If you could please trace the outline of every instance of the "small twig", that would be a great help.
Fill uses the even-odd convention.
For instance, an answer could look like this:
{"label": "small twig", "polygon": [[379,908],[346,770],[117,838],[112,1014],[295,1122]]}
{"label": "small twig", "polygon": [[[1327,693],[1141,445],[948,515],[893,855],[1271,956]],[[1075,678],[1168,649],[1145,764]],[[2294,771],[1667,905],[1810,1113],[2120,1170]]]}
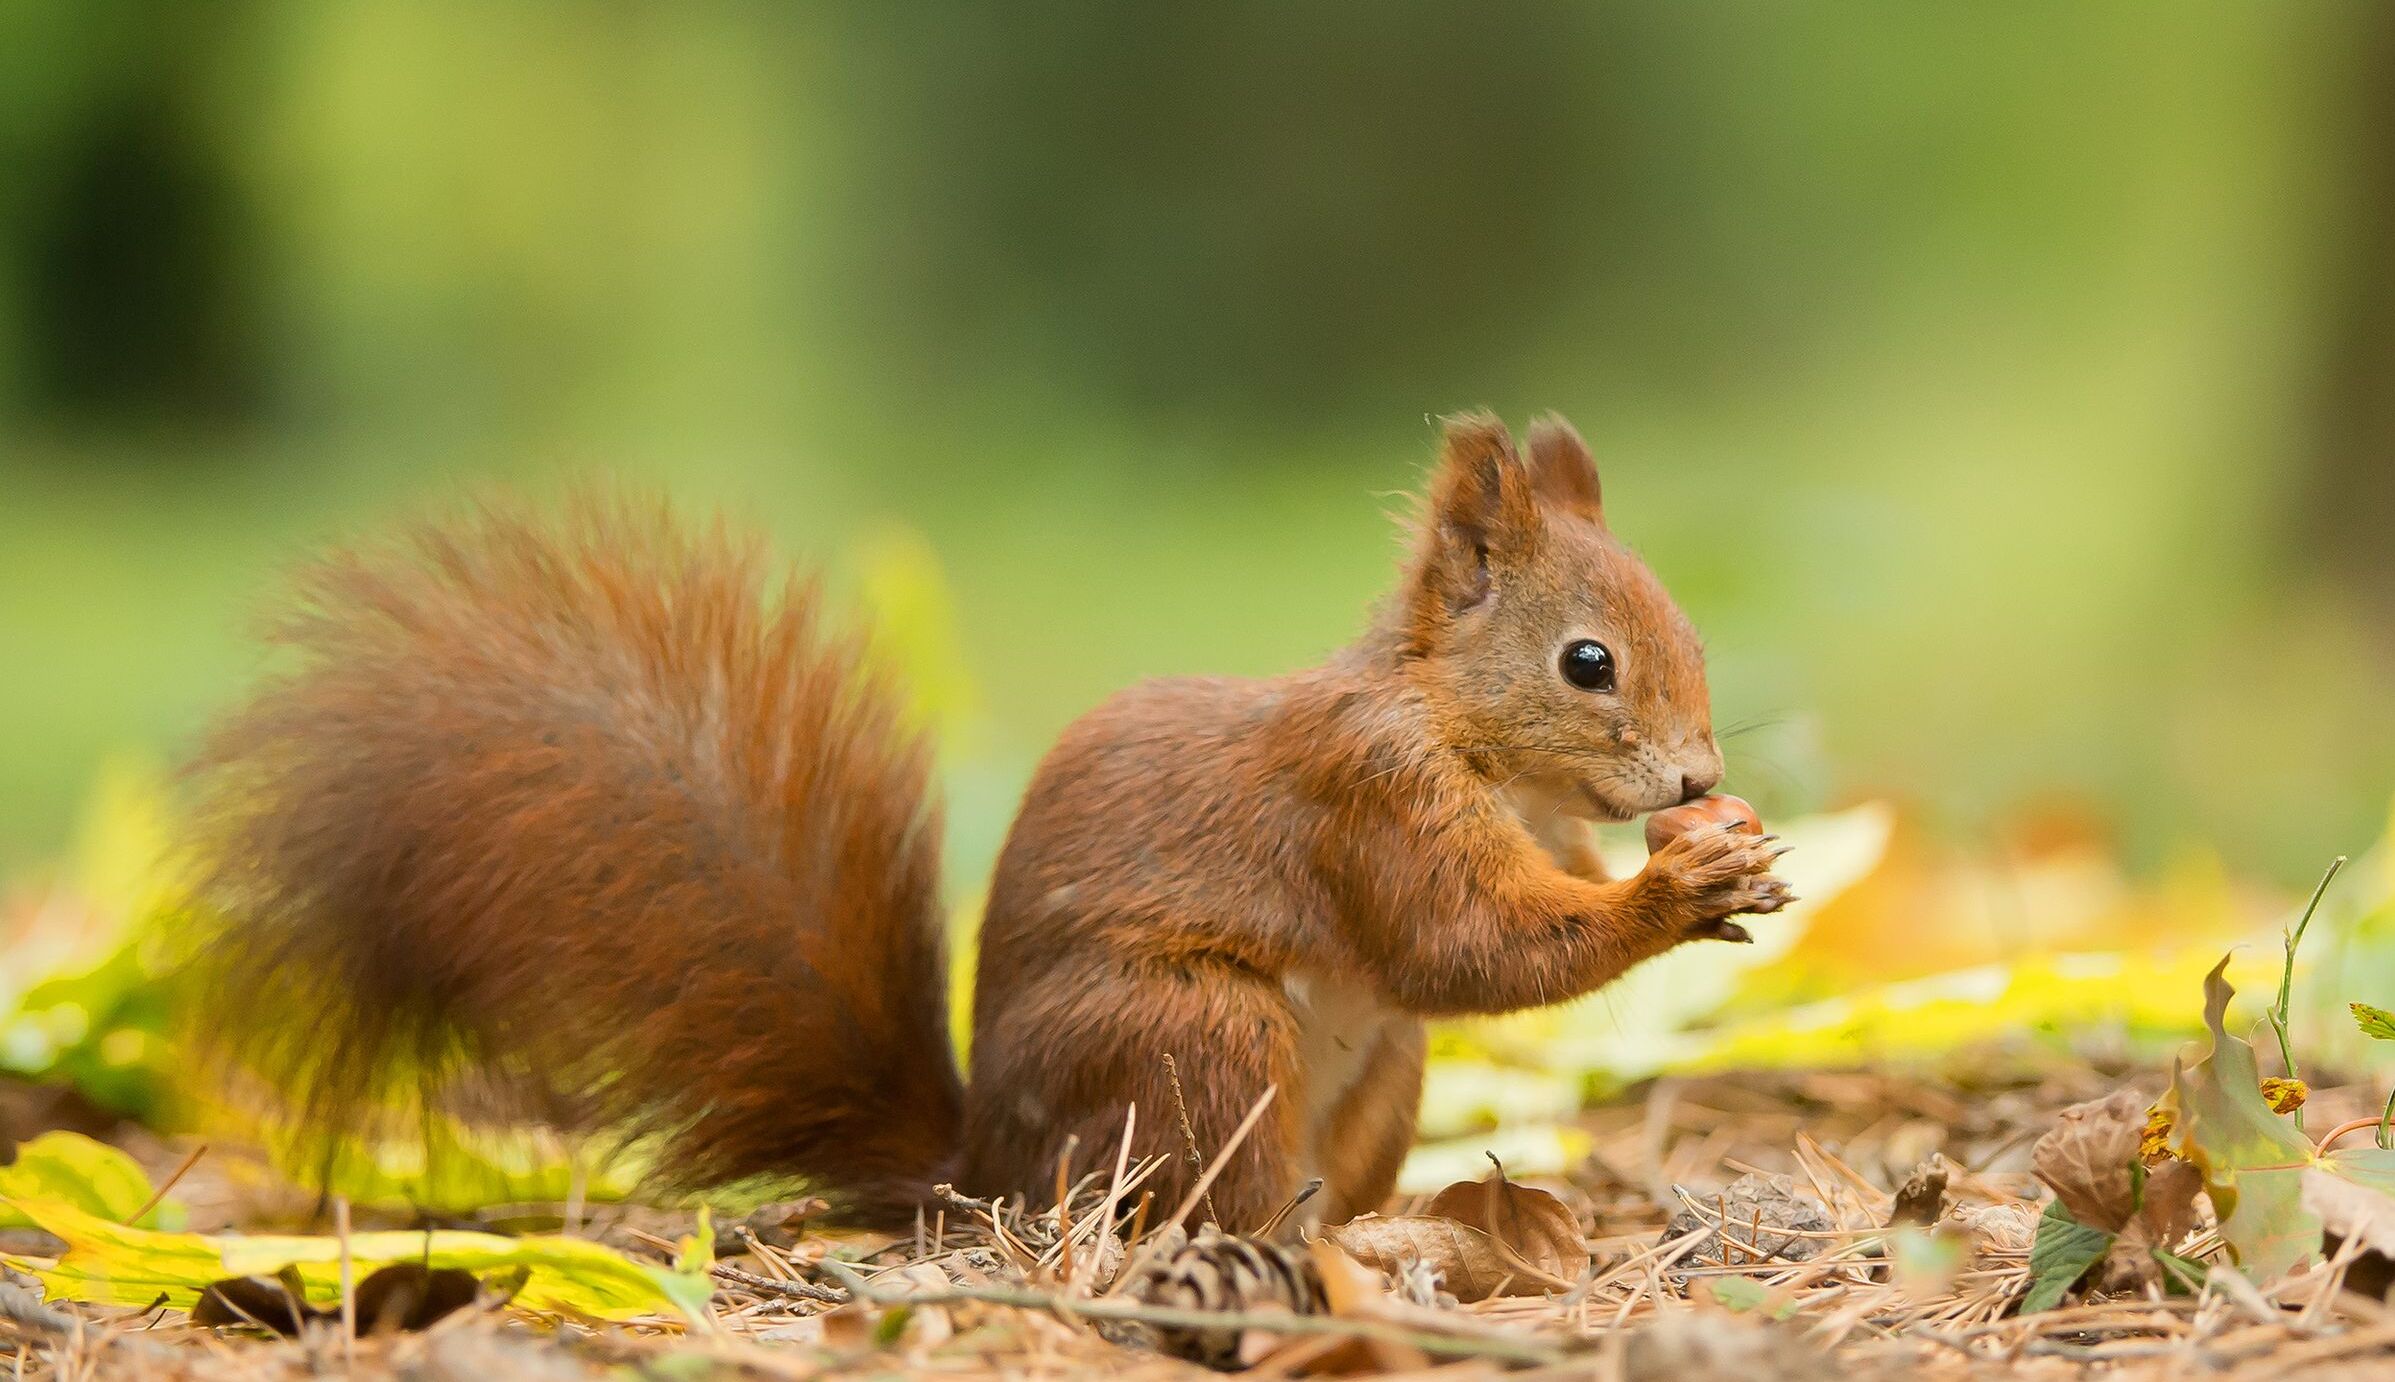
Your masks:
{"label": "small twig", "polygon": [[[2340,854],[2333,859],[2316,886],[2295,927],[2284,935],[2284,957],[2281,978],[2275,1002],[2266,1014],[2277,1038],[2286,1075],[2290,1080],[2300,1078],[2292,1049],[2290,1029],[2291,984],[2297,949],[2327,889],[2348,860]],[[2303,1110],[2299,1104],[2292,1115],[2297,1130],[2303,1127]]]}
{"label": "small twig", "polygon": [[1005,1196],[993,1198],[990,1221],[993,1240],[999,1249],[1016,1262],[1018,1269],[1027,1275],[1036,1270],[1039,1262],[1039,1255],[1007,1228],[1003,1208]]}
{"label": "small twig", "polygon": [[[1137,1115],[1136,1103],[1127,1103],[1124,1127],[1105,1196],[1097,1211],[1095,1218],[1101,1235],[1111,1232],[1116,1222],[1116,1213],[1125,1190]],[[1087,1261],[1092,1277],[1101,1267],[1103,1254],[1098,1244],[1093,1241],[1093,1250]],[[1067,1280],[1077,1291],[1085,1286],[1068,1271]]]}
{"label": "small twig", "polygon": [[169,1174],[136,1212],[124,1221],[129,1225],[136,1226],[162,1203],[167,1195],[208,1149],[208,1145],[203,1143],[194,1147]]}
{"label": "small twig", "polygon": [[1308,1180],[1250,1236],[1269,1239],[1290,1215],[1320,1191],[1325,1183],[1322,1177],[1315,1177]]}
{"label": "small twig", "polygon": [[1371,1320],[1270,1311],[1212,1311],[1148,1305],[1109,1298],[1079,1299],[1021,1288],[963,1286],[894,1294],[882,1294],[848,1265],[826,1257],[822,1268],[843,1281],[855,1298],[886,1307],[974,1302],[1076,1315],[1093,1319],[1137,1322],[1175,1328],[1243,1330],[1356,1337],[1409,1346],[1438,1356],[1491,1358],[1527,1364],[1553,1364],[1565,1359],[1565,1350],[1506,1334],[1449,1335]]}
{"label": "small twig", "polygon": [[1205,1198],[1211,1186],[1272,1104],[1277,1094],[1277,1086],[1267,1085],[1245,1116],[1197,1180],[1173,1214],[1153,1231],[1148,1240],[1132,1258],[1109,1291],[1110,1296],[1137,1277],[1138,1272],[1155,1253],[1158,1240],[1183,1224],[1199,1202]]}
{"label": "small twig", "polygon": [[782,1280],[763,1276],[720,1263],[712,1266],[710,1272],[715,1278],[761,1294],[833,1305],[846,1304],[850,1298],[846,1292],[801,1280]]}
{"label": "small twig", "polygon": [[[1190,1167],[1193,1174],[1202,1174],[1205,1163],[1196,1136],[1177,1070],[1177,1064],[1172,1053],[1165,1053],[1162,1058],[1173,1097]],[[1209,1195],[1204,1202],[1208,1220],[1220,1225],[1220,1218]]]}
{"label": "small twig", "polygon": [[350,1208],[347,1196],[336,1196],[334,1200],[335,1221],[339,1244],[340,1313],[345,1371],[354,1377],[354,1344],[356,1336],[356,1318]]}
{"label": "small twig", "polygon": [[1058,1156],[1055,1174],[1055,1196],[1054,1209],[1059,1255],[1059,1275],[1069,1282],[1074,1274],[1071,1246],[1072,1221],[1068,1205],[1071,1197],[1069,1169],[1072,1157],[1078,1145],[1078,1134],[1069,1134]]}

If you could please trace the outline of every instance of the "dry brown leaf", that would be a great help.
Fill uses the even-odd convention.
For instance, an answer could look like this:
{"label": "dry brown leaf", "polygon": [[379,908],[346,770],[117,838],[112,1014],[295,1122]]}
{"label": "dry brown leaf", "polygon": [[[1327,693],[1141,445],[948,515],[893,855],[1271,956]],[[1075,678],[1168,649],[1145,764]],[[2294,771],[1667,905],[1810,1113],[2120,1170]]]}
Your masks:
{"label": "dry brown leaf", "polygon": [[2301,1183],[2302,1204],[2320,1218],[2326,1231],[2339,1239],[2359,1239],[2366,1249],[2395,1259],[2395,1200],[2382,1191],[2316,1168],[2306,1172]]}
{"label": "dry brown leaf", "polygon": [[[1503,1290],[1511,1296],[1536,1296],[1543,1291],[1568,1291],[1588,1273],[1588,1242],[1581,1235],[1581,1224],[1562,1201],[1532,1186],[1519,1186],[1504,1175],[1504,1164],[1490,1156],[1494,1168],[1484,1181],[1458,1181],[1430,1198],[1419,1217],[1450,1219],[1488,1238],[1499,1263],[1515,1277]],[[1454,1284],[1448,1286],[1460,1301],[1479,1301]]]}
{"label": "dry brown leaf", "polygon": [[1514,1294],[1534,1294],[1547,1289],[1569,1289],[1577,1285],[1590,1266],[1591,1256],[1575,1215],[1559,1198],[1545,1191],[1510,1182],[1500,1162],[1483,1182],[1457,1182],[1440,1191],[1425,1207],[1426,1215],[1450,1218],[1489,1237],[1510,1269],[1527,1274]]}
{"label": "dry brown leaf", "polygon": [[1968,1207],[1957,1210],[1950,1221],[1971,1235],[1975,1257],[2025,1257],[2033,1245],[2039,1213],[2035,1203],[2018,1201],[1998,1204]]}
{"label": "dry brown leaf", "polygon": [[2038,1140],[2033,1153],[2033,1170],[2051,1190],[2076,1222],[2115,1234],[2128,1223],[2138,1201],[2134,1173],[2146,1124],[2148,1100],[2132,1089],[2121,1089],[2104,1099],[2071,1106],[2059,1115],[2056,1126]]}
{"label": "dry brown leaf", "polygon": [[[1330,1313],[1337,1318],[1375,1321],[1430,1333],[1470,1338],[1520,1340],[1520,1331],[1475,1318],[1467,1312],[1430,1307],[1407,1301],[1390,1292],[1383,1274],[1348,1253],[1327,1235],[1310,1240],[1307,1246]],[[1430,1357],[1409,1344],[1374,1339],[1357,1341],[1363,1348],[1330,1354],[1324,1361],[1308,1364],[1310,1371],[1331,1372],[1354,1367],[1359,1358],[1371,1360],[1371,1371],[1402,1372],[1429,1367]]]}
{"label": "dry brown leaf", "polygon": [[2194,1164],[2174,1157],[2148,1166],[2137,1220],[2152,1244],[2170,1250],[2196,1226],[2196,1195],[2203,1189],[2202,1174]]}
{"label": "dry brown leaf", "polygon": [[1361,1318],[1372,1314],[1387,1297],[1382,1275],[1365,1266],[1326,1238],[1316,1238],[1306,1245],[1316,1267],[1329,1313],[1340,1318]]}
{"label": "dry brown leaf", "polygon": [[1489,1236],[1450,1218],[1426,1215],[1389,1217],[1365,1215],[1325,1231],[1324,1238],[1366,1266],[1385,1274],[1394,1274],[1415,1261],[1438,1270],[1446,1289],[1464,1304],[1482,1300],[1524,1279],[1524,1273],[1506,1262]]}
{"label": "dry brown leaf", "polygon": [[1942,1154],[1933,1152],[1921,1162],[1895,1194],[1888,1222],[1892,1225],[1935,1226],[1944,1215],[1946,1194],[1952,1169]]}

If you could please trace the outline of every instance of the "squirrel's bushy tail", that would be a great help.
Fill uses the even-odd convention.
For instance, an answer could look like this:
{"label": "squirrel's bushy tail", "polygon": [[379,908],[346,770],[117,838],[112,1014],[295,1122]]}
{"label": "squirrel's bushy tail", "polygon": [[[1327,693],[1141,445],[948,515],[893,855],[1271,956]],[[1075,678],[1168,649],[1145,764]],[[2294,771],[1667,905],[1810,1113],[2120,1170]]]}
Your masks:
{"label": "squirrel's bushy tail", "polygon": [[812,584],[771,581],[758,549],[613,497],[584,496],[553,522],[504,505],[418,528],[386,546],[337,552],[308,566],[269,634],[295,661],[214,727],[193,767],[209,895],[225,924],[204,946],[215,1035],[287,1092],[306,1128],[333,1135],[361,1129],[394,1093],[449,1099],[468,1087],[504,1090],[509,1111],[652,1144],[656,1179],[683,1189],[767,1176],[802,1176],[854,1219],[908,1214],[956,1149],[962,1092],[947,1034],[936,806],[927,797],[927,753],[851,637],[825,629]]}

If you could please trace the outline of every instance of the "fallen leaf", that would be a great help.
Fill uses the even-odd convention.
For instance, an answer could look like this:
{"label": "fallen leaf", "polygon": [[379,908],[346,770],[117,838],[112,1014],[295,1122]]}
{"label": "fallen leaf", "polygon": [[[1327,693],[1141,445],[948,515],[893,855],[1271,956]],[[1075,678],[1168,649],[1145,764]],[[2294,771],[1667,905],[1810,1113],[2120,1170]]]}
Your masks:
{"label": "fallen leaf", "polygon": [[1894,1196],[1888,1221],[1890,1225],[1934,1226],[1943,1217],[1951,1167],[1942,1154],[1934,1153],[1923,1161],[1900,1187]]}
{"label": "fallen leaf", "polygon": [[2020,1306],[2020,1313],[2027,1314],[2050,1309],[2059,1304],[2083,1275],[2105,1256],[2113,1241],[2112,1233],[2075,1221],[2059,1199],[2047,1203],[2030,1250],[2031,1285]]}
{"label": "fallen leaf", "polygon": [[2201,1173],[2191,1162],[2170,1157],[2143,1169],[2137,1214],[2134,1222],[2157,1251],[2172,1248],[2195,1227],[2195,1196],[2204,1188]]}
{"label": "fallen leaf", "polygon": [[[1476,1318],[1470,1313],[1413,1303],[1390,1293],[1382,1274],[1349,1254],[1327,1236],[1311,1239],[1306,1245],[1330,1314],[1339,1319],[1380,1321],[1429,1334],[1515,1343],[1527,1341],[1523,1331]],[[1308,1368],[1313,1371],[1357,1370],[1359,1360],[1370,1365],[1362,1370],[1386,1373],[1421,1371],[1431,1361],[1427,1354],[1411,1345],[1376,1339],[1358,1339],[1359,1348],[1338,1350]]]}
{"label": "fallen leaf", "polygon": [[395,1263],[375,1270],[356,1285],[353,1298],[357,1329],[362,1335],[392,1331],[417,1332],[450,1314],[473,1304],[482,1292],[481,1282],[471,1273],[458,1268],[430,1268],[419,1262]]}
{"label": "fallen leaf", "polygon": [[[10,1201],[40,1228],[67,1244],[55,1262],[0,1256],[0,1261],[37,1276],[52,1299],[147,1307],[158,1301],[189,1310],[205,1287],[228,1276],[268,1275],[296,1267],[312,1300],[331,1300],[338,1295],[343,1241],[332,1236],[230,1235],[219,1237],[145,1230],[108,1222],[64,1202],[25,1199]],[[483,1232],[442,1230],[358,1233],[347,1239],[352,1263],[361,1270],[396,1262],[461,1268],[478,1275],[523,1267],[529,1274],[514,1303],[526,1310],[619,1321],[671,1312],[698,1319],[704,1314],[709,1288],[673,1271],[637,1262],[595,1242],[558,1236],[511,1238]]]}
{"label": "fallen leaf", "polygon": [[2149,1110],[2139,1144],[2138,1153],[2140,1160],[2149,1162],[2175,1156],[2170,1149],[2170,1139],[2175,1123],[2175,1113],[2170,1094],[2167,1090],[2164,1097]]}
{"label": "fallen leaf", "polygon": [[1950,1222],[1970,1234],[1975,1255],[1994,1258],[2026,1253],[2033,1243],[2040,1220],[2038,1209],[2025,1201],[1960,1208]]}
{"label": "fallen leaf", "polygon": [[2141,1137],[2146,1124],[2148,1100],[2131,1089],[2120,1089],[2104,1099],[2082,1103],[2063,1110],[2055,1123],[2036,1143],[2032,1158],[2033,1170],[2077,1223],[2114,1234],[2126,1225],[2137,1207],[2136,1171]]}
{"label": "fallen leaf", "polygon": [[2325,1232],[2339,1240],[2358,1239],[2366,1250],[2383,1258],[2395,1259],[2395,1149],[2359,1147],[2332,1151],[2322,1154],[2302,1182],[2303,1205],[2322,1220]]}
{"label": "fallen leaf", "polygon": [[286,1268],[277,1277],[249,1276],[228,1278],[209,1283],[201,1291],[189,1314],[193,1324],[212,1328],[239,1327],[261,1328],[286,1337],[298,1337],[309,1323],[324,1318],[326,1313],[308,1304],[302,1283],[295,1269]]}
{"label": "fallen leaf", "polygon": [[1504,1254],[1520,1259],[1507,1264],[1533,1273],[1547,1284],[1562,1283],[1561,1290],[1576,1286],[1590,1265],[1591,1256],[1575,1215],[1561,1200],[1546,1191],[1513,1183],[1506,1177],[1502,1163],[1497,1163],[1485,1181],[1456,1183],[1437,1193],[1424,1208],[1425,1214],[1447,1217],[1487,1235]]}
{"label": "fallen leaf", "polygon": [[1381,1274],[1367,1267],[1327,1238],[1317,1238],[1308,1243],[1308,1251],[1323,1289],[1328,1312],[1339,1318],[1367,1318],[1388,1298]]}
{"label": "fallen leaf", "polygon": [[[1323,1237],[1365,1266],[1391,1276],[1418,1262],[1439,1273],[1444,1288],[1461,1302],[1470,1303],[1521,1285],[1536,1290],[1540,1284],[1528,1280],[1524,1271],[1507,1262],[1490,1236],[1448,1217],[1425,1215],[1387,1217],[1365,1214],[1324,1232]],[[1577,1283],[1557,1281],[1552,1289],[1566,1289]]]}
{"label": "fallen leaf", "polygon": [[[32,1221],[4,1201],[23,1198],[62,1201],[94,1216],[115,1222],[128,1222],[151,1202],[153,1192],[149,1179],[132,1157],[119,1149],[72,1131],[50,1130],[19,1145],[15,1159],[0,1169],[0,1228],[33,1226]],[[152,1210],[144,1218],[148,1224],[159,1227],[160,1211]]]}
{"label": "fallen leaf", "polygon": [[1770,1288],[1750,1277],[1726,1276],[1701,1280],[1699,1289],[1717,1303],[1732,1312],[1739,1313],[1761,1309],[1770,1303],[1773,1293]]}
{"label": "fallen leaf", "polygon": [[2249,1279],[2271,1280],[2315,1256],[2321,1243],[2321,1218],[2304,1203],[2303,1181],[2315,1158],[2312,1143],[2265,1101],[2253,1047],[2225,1031],[2225,1014],[2233,991],[2223,975],[2226,957],[2206,977],[2204,1022],[2211,1035],[2211,1050],[2195,1065],[2175,1065],[2171,1088],[2163,1097],[2174,1118],[2167,1139],[2170,1152],[2197,1165],[2218,1217],[2222,1238]]}

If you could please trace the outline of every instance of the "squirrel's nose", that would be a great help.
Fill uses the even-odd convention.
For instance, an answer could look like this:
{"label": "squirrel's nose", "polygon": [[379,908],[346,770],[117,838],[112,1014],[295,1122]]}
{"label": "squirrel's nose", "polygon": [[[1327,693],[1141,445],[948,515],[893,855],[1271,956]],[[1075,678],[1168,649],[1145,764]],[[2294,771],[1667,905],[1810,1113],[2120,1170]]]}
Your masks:
{"label": "squirrel's nose", "polygon": [[1694,801],[1708,794],[1720,781],[1720,774],[1716,772],[1702,775],[1683,773],[1681,780],[1683,803]]}

